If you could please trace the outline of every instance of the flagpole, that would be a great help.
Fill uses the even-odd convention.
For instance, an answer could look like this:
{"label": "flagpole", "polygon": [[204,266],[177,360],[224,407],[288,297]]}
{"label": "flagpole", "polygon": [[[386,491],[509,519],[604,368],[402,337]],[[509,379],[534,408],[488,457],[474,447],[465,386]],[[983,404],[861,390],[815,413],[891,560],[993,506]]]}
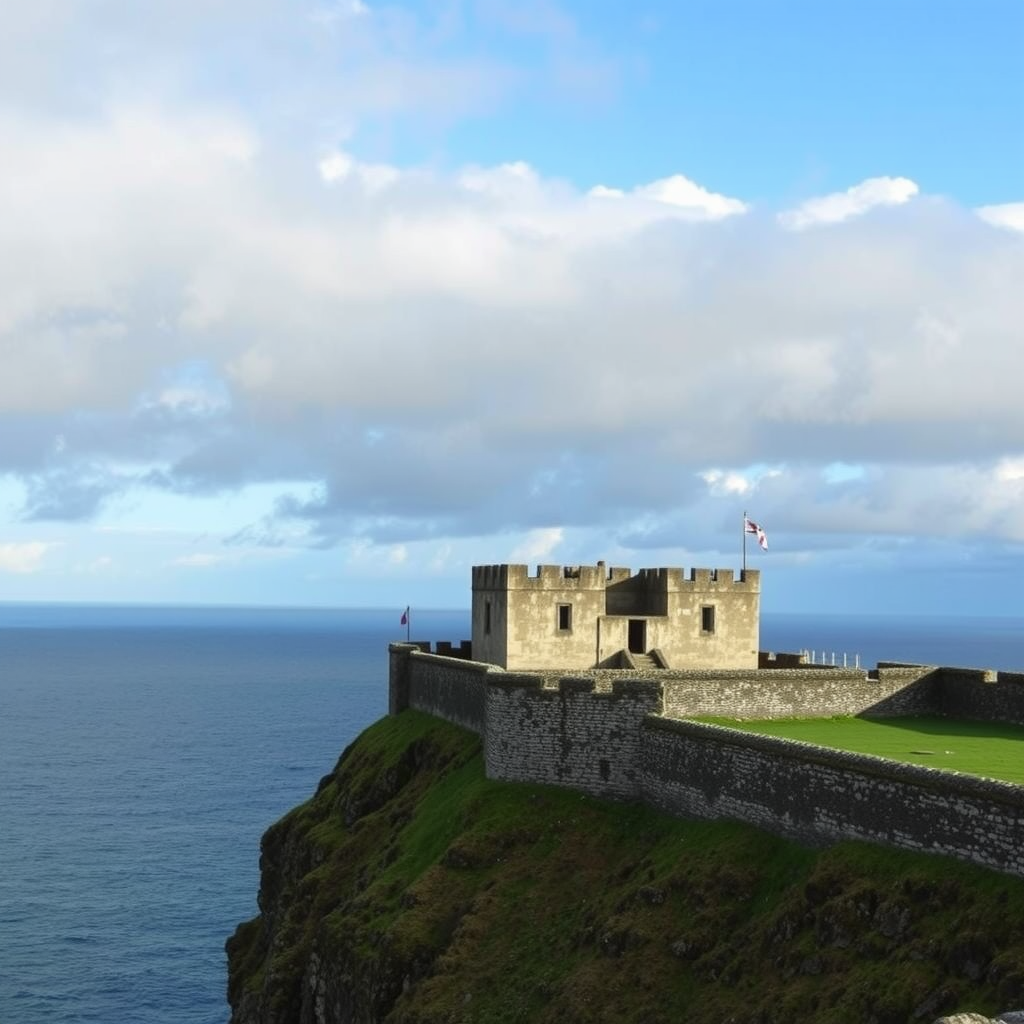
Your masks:
{"label": "flagpole", "polygon": [[407,606],[406,615],[407,643],[412,642],[410,641],[411,633],[411,606]]}
{"label": "flagpole", "polygon": [[742,528],[742,571],[745,576],[746,569],[746,541],[747,529],[746,531],[747,515],[746,510],[743,511]]}

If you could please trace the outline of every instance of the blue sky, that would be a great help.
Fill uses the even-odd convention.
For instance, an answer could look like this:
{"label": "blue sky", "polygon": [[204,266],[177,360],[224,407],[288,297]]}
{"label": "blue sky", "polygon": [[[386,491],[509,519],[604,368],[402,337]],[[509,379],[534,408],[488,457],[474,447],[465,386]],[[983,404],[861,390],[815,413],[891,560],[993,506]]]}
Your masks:
{"label": "blue sky", "polygon": [[351,606],[465,606],[471,564],[504,561],[738,567],[744,509],[767,528],[770,551],[748,550],[748,563],[762,569],[766,611],[894,611],[1024,615],[1024,406],[1018,395],[1024,368],[1024,6],[1019,0],[627,4],[494,0],[428,3],[67,0],[64,4],[7,5],[0,55],[0,518],[0,599]]}

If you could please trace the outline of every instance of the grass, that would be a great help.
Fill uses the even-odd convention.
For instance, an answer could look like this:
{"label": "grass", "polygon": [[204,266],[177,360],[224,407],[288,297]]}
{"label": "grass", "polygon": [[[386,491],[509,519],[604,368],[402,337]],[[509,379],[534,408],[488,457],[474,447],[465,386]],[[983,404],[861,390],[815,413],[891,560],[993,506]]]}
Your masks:
{"label": "grass", "polygon": [[819,1024],[902,1024],[962,1008],[991,1013],[1024,1003],[1024,882],[952,861],[849,843],[815,851],[736,823],[683,821],[639,805],[607,803],[554,787],[487,781],[476,736],[409,710],[372,726],[349,750],[315,796],[272,828],[264,839],[261,905],[266,916],[243,925],[228,944],[232,1003],[249,1000],[249,1018],[298,1024],[305,973],[314,953],[330,1000],[345,999],[350,1019],[384,1019],[399,1024],[670,1024],[678,1020],[776,1022],[805,1017]]}
{"label": "grass", "polygon": [[706,718],[700,720],[762,735],[775,736],[840,750],[873,755],[897,761],[1024,785],[1024,726],[931,717],[913,717],[880,719],[838,717],[814,719],[745,720]]}

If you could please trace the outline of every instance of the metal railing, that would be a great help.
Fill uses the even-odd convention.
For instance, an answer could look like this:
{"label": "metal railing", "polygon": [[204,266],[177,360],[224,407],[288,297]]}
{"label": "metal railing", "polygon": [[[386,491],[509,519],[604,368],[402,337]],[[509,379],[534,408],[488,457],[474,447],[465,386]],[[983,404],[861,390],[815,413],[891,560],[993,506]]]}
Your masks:
{"label": "metal railing", "polygon": [[840,666],[844,668],[851,667],[861,669],[859,653],[853,654],[850,661],[851,656],[846,652],[839,653],[825,650],[817,651],[813,649],[805,649],[801,651],[806,664],[836,667]]}

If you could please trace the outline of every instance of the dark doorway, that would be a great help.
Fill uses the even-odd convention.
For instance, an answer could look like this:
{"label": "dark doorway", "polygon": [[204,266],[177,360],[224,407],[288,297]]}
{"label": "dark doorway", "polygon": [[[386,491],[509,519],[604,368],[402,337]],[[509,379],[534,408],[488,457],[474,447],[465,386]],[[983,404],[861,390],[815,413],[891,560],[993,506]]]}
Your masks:
{"label": "dark doorway", "polygon": [[640,619],[630,619],[628,623],[628,648],[631,653],[639,653],[641,654],[646,652],[646,620]]}

